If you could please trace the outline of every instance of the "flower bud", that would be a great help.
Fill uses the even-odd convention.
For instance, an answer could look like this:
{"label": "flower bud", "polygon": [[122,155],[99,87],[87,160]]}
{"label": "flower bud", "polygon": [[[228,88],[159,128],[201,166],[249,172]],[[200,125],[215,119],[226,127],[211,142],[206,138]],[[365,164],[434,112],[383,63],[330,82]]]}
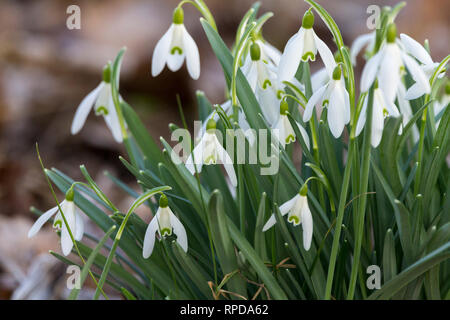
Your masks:
{"label": "flower bud", "polygon": [[72,185],[66,193],[65,198],[68,201],[73,201],[74,199],[74,189]]}
{"label": "flower bud", "polygon": [[341,78],[341,70],[340,65],[337,65],[334,70],[333,73],[332,78],[333,76],[333,80],[340,80]]}
{"label": "flower bud", "polygon": [[168,207],[168,200],[166,195],[164,194],[162,194],[159,200],[159,206],[160,208],[164,208]]}
{"label": "flower bud", "polygon": [[207,132],[209,130],[215,130],[216,128],[216,121],[213,119],[209,119],[207,123],[206,128]]}
{"label": "flower bud", "polygon": [[314,15],[311,10],[308,10],[304,15],[302,22],[302,27],[305,29],[309,29],[313,27],[314,23]]}
{"label": "flower bud", "polygon": [[250,49],[250,54],[252,61],[259,61],[261,56],[261,52],[260,48],[258,44],[254,42],[251,46]]}
{"label": "flower bud", "polygon": [[308,188],[306,182],[301,188],[299,192],[300,196],[306,196],[308,191]]}
{"label": "flower bud", "polygon": [[107,64],[103,69],[103,73],[102,78],[103,82],[108,83],[110,83],[111,77],[111,69],[110,64]]}
{"label": "flower bud", "polygon": [[284,100],[282,100],[280,104],[280,114],[283,115],[287,115],[289,111],[289,107],[287,102]]}
{"label": "flower bud", "polygon": [[184,20],[184,12],[182,8],[181,7],[177,7],[174,11],[173,16],[173,23],[176,24],[183,24]]}
{"label": "flower bud", "polygon": [[397,31],[397,29],[395,23],[390,23],[387,28],[387,42],[390,43],[394,43],[396,39]]}

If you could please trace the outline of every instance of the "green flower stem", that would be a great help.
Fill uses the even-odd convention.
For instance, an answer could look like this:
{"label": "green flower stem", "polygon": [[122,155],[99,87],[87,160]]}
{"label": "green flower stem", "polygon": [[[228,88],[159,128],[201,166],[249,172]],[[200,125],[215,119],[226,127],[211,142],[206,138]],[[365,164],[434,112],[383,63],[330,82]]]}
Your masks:
{"label": "green flower stem", "polygon": [[[318,143],[316,124],[316,114],[317,113],[313,112],[313,116],[311,117],[310,124],[313,146],[313,154],[314,160],[320,169],[320,155]],[[302,65],[304,66],[303,79],[305,86],[305,94],[309,101],[313,93],[312,90],[311,75],[310,71],[309,62],[307,62]],[[322,207],[326,209],[325,203],[325,199],[323,190],[322,185],[318,185],[317,190],[319,197],[319,201]]]}
{"label": "green flower stem", "polygon": [[103,271],[100,278],[99,283],[94,295],[94,300],[98,300],[100,292],[106,280],[110,268],[115,255],[115,251],[116,251],[122,235],[125,229],[127,223],[132,213],[142,204],[155,194],[159,193],[163,193],[164,191],[171,190],[171,187],[167,186],[162,186],[150,190],[146,192],[140,196],[133,202],[131,206],[128,210],[117,232],[107,259],[104,266]]}
{"label": "green flower stem", "polygon": [[336,228],[334,234],[328,272],[324,299],[328,301],[331,297],[331,293],[332,287],[336,264],[337,255],[339,248],[339,241],[341,233],[343,219],[344,215],[345,207],[349,185],[350,179],[350,175],[352,168],[354,153],[355,148],[357,148],[356,142],[354,138],[350,139],[347,164],[345,168],[342,186],[339,203],[336,224]]}
{"label": "green flower stem", "polygon": [[187,3],[193,5],[202,15],[210,24],[214,29],[216,31],[218,31],[214,18],[211,12],[203,0],[184,0],[179,3],[177,7],[181,7],[185,4]]}
{"label": "green flower stem", "polygon": [[370,165],[371,151],[371,132],[373,112],[373,86],[369,91],[368,98],[367,117],[364,132],[363,150],[362,169],[361,167],[362,173],[358,192],[362,196],[358,199],[358,203],[355,230],[355,243],[352,268],[349,286],[347,295],[347,299],[351,300],[354,296],[357,278],[360,262],[361,250],[364,227],[364,222],[366,207],[368,182]]}
{"label": "green flower stem", "polygon": [[[67,221],[64,213],[57,198],[56,194],[49,179],[41,157],[40,155],[38,143],[36,143],[36,149],[38,158],[42,169],[48,185],[50,189],[58,208],[59,212],[60,212],[73,244],[76,251],[84,266],[85,264],[86,266],[86,262],[82,255],[74,238],[73,234]],[[105,297],[105,299],[109,300],[108,296],[106,294],[99,285],[96,279],[90,270],[88,268],[88,272],[100,293]]]}
{"label": "green flower stem", "polygon": [[[195,172],[195,175],[200,196],[202,204],[203,213],[205,218],[207,231],[211,253],[211,257],[213,265],[214,275],[215,284],[217,285],[218,281],[217,270],[214,247],[211,231],[209,224],[209,215],[208,215],[205,203],[201,186],[201,183],[196,163],[195,157],[193,151],[194,147],[191,143],[191,152],[193,160]],[[188,130],[187,122],[186,121],[182,107],[181,100],[179,95],[177,95],[177,103],[179,110],[181,119],[185,130]]]}
{"label": "green flower stem", "polygon": [[238,44],[236,48],[236,54],[233,61],[233,70],[231,84],[231,89],[232,93],[231,95],[234,117],[236,122],[238,122],[238,109],[234,106],[238,106],[237,95],[237,88],[236,79],[239,68],[242,55],[248,43],[249,38],[256,26],[256,22],[252,22],[243,35]]}

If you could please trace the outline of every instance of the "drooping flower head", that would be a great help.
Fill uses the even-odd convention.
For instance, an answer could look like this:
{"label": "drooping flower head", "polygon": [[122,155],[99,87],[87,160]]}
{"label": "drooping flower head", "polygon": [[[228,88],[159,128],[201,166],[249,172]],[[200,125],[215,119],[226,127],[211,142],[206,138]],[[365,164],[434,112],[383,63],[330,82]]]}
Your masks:
{"label": "drooping flower head", "polygon": [[180,69],[185,59],[189,75],[195,80],[199,78],[200,74],[200,61],[198,48],[195,42],[186,29],[183,23],[184,21],[184,13],[182,7],[177,7],[174,11],[173,18],[173,22],[167,31],[158,42],[155,47],[152,60],[152,76],[155,77],[161,73],[166,63],[170,70],[174,72]]}
{"label": "drooping flower head", "polygon": [[396,37],[397,32],[395,24],[391,23],[387,29],[386,43],[381,48],[378,53],[371,57],[364,67],[361,78],[361,92],[367,92],[377,77],[378,79],[380,88],[383,92],[387,100],[391,102],[395,101],[399,84],[402,78],[406,67],[411,75],[415,83],[410,87],[406,93],[406,99],[410,100],[415,99],[427,93],[431,93],[431,88],[427,77],[416,61],[405,52],[400,42]]}
{"label": "drooping flower head", "polygon": [[[397,108],[393,102],[389,102],[384,96],[384,94],[378,86],[378,84],[376,81],[373,96],[372,118],[371,133],[371,145],[375,148],[378,146],[381,140],[384,126],[384,119],[390,116],[399,118],[400,114]],[[357,137],[361,132],[366,122],[367,113],[368,97],[366,97],[361,113],[358,120],[356,131]]]}
{"label": "drooping flower head", "polygon": [[[295,132],[288,117],[289,110],[288,103],[283,99],[280,104],[280,112],[279,110],[280,115],[277,122],[272,129],[277,129],[273,131],[278,140],[280,144],[283,148],[288,144],[295,142],[296,138]],[[296,122],[297,126],[308,149],[310,146],[308,133],[306,131],[298,122]]]}
{"label": "drooping flower head", "polygon": [[223,165],[230,179],[230,181],[233,186],[237,186],[237,179],[232,160],[225,149],[223,148],[216,135],[216,121],[212,118],[208,120],[206,131],[198,144],[194,149],[188,158],[185,164],[187,169],[193,174],[196,174],[196,168],[198,172],[201,172],[203,165],[213,165],[219,163]]}
{"label": "drooping flower head", "polygon": [[71,134],[75,135],[81,130],[85,123],[90,111],[94,106],[95,114],[98,116],[103,116],[105,121],[115,140],[119,143],[123,142],[123,137],[118,116],[113,102],[111,86],[111,68],[109,64],[104,67],[103,74],[103,78],[100,84],[83,99],[76,111],[71,128]]}
{"label": "drooping flower head", "polygon": [[[307,198],[307,193],[308,191],[307,184],[304,184],[298,193],[294,197],[283,204],[279,208],[280,212],[282,216],[288,215],[287,220],[295,226],[302,224],[303,234],[303,245],[305,250],[309,250],[311,245],[313,232],[313,221]],[[272,226],[276,224],[276,218],[274,213],[271,216],[264,226],[262,231],[264,232],[271,228]]]}
{"label": "drooping flower head", "polygon": [[335,65],[335,67],[330,80],[328,83],[316,90],[309,100],[305,108],[305,111],[303,115],[303,121],[306,122],[310,120],[314,107],[318,104],[324,107],[327,107],[327,117],[330,130],[334,137],[336,138],[340,137],[346,124],[348,124],[350,120],[350,104],[349,95],[345,87],[345,82],[343,79],[340,65]]}
{"label": "drooping flower head", "polygon": [[291,81],[295,75],[301,61],[315,61],[317,53],[318,51],[329,73],[331,74],[333,70],[334,60],[333,54],[323,41],[316,35],[313,29],[314,21],[314,16],[311,10],[308,10],[303,17],[302,26],[296,34],[290,38],[286,45],[282,56],[280,60],[278,72],[278,79],[280,83],[284,81]]}
{"label": "drooping flower head", "polygon": [[280,101],[283,91],[278,89],[277,77],[274,66],[269,63],[270,60],[261,49],[261,45],[257,42],[253,42],[250,48],[250,58],[247,59],[245,64],[242,69],[242,70],[260,105],[263,114],[265,118],[270,125],[274,124],[278,117],[278,109],[277,107]]}
{"label": "drooping flower head", "polygon": [[[81,241],[84,233],[84,225],[80,211],[73,202],[74,198],[74,191],[71,187],[66,194],[65,200],[60,203],[62,214],[57,205],[40,216],[30,229],[28,233],[28,238],[33,237],[52,216],[56,214],[53,223],[53,228],[61,231],[61,243],[62,251],[65,256],[69,255],[73,247],[72,237],[71,239],[70,231],[76,241]],[[64,221],[65,218],[67,225]]]}
{"label": "drooping flower head", "polygon": [[171,236],[172,234],[176,235],[178,243],[186,253],[188,249],[188,243],[186,231],[183,225],[168,206],[168,200],[166,195],[162,194],[159,200],[159,207],[155,215],[147,227],[143,244],[143,257],[147,258],[151,255],[154,248],[156,234],[157,232],[160,238]]}

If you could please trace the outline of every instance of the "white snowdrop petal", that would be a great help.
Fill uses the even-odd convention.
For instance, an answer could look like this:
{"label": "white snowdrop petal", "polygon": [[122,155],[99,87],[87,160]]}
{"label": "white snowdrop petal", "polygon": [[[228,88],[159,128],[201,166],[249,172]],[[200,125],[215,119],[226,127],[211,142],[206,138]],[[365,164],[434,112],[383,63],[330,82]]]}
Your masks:
{"label": "white snowdrop petal", "polygon": [[280,59],[278,73],[278,79],[280,83],[284,81],[290,81],[294,76],[297,70],[300,63],[301,57],[301,52],[303,52],[303,28],[301,28],[298,33],[293,36],[288,42]]}
{"label": "white snowdrop petal", "polygon": [[177,52],[176,52],[172,54],[170,52],[167,58],[167,65],[170,71],[175,72],[179,70],[182,66],[185,58],[185,53],[180,54]]}
{"label": "white snowdrop petal", "polygon": [[305,197],[303,205],[301,211],[301,221],[303,233],[303,245],[305,250],[308,251],[310,248],[312,242],[313,232],[313,221],[310,209],[307,202],[307,198]]}
{"label": "white snowdrop petal", "polygon": [[363,106],[363,107],[360,113],[358,120],[355,134],[357,135],[358,137],[364,127],[366,122],[366,117],[367,103],[368,99],[366,95],[366,97]]}
{"label": "white snowdrop petal", "polygon": [[326,68],[323,68],[318,71],[314,73],[311,77],[311,81],[312,91],[315,92],[320,88],[325,85],[330,81],[330,77]]}
{"label": "white snowdrop petal", "polygon": [[371,139],[371,143],[374,148],[376,148],[379,144],[382,138],[383,131],[384,125],[384,120],[383,109],[374,105],[373,107],[372,118]]}
{"label": "white snowdrop petal", "polygon": [[272,214],[266,223],[263,227],[262,231],[264,232],[271,228],[272,226],[276,224],[276,218],[274,214]]}
{"label": "white snowdrop petal", "polygon": [[219,162],[223,164],[225,170],[230,179],[232,186],[236,187],[237,185],[237,179],[233,164],[233,162],[231,158],[224,148],[222,146],[215,135],[214,135],[217,153],[218,154]]}
{"label": "white snowdrop petal", "polygon": [[75,204],[71,201],[65,201],[61,208],[63,212],[67,224],[63,220],[61,231],[61,243],[62,251],[65,256],[69,255],[73,247],[73,243],[67,226],[70,228],[70,231],[74,236],[76,227],[75,214]]}
{"label": "white snowdrop petal", "polygon": [[350,52],[351,61],[353,65],[356,65],[356,59],[361,50],[371,42],[373,41],[374,37],[374,33],[370,33],[368,34],[364,34],[357,37],[354,41],[351,47]]}
{"label": "white snowdrop petal", "polygon": [[383,52],[380,50],[378,53],[371,58],[369,60],[366,64],[362,72],[361,81],[361,91],[363,92],[367,92],[374,81],[376,77],[379,66],[381,62],[383,56]]}
{"label": "white snowdrop petal", "polygon": [[257,88],[256,92],[258,102],[259,102],[262,112],[269,125],[273,125],[278,119],[279,115],[279,107],[280,102],[277,96],[275,91],[271,89],[264,90]]}
{"label": "white snowdrop petal", "polygon": [[[317,50],[314,31],[311,27],[310,29],[304,29],[303,43],[302,58],[303,61],[306,61],[309,59],[314,62],[316,58]],[[305,56],[306,55],[312,53],[313,57],[309,55],[306,58],[306,60],[304,60]]]}
{"label": "white snowdrop petal", "polygon": [[270,58],[277,67],[278,65],[282,55],[280,51],[269,43],[267,42],[258,41],[258,44],[262,47],[262,51]]}
{"label": "white snowdrop petal", "polygon": [[[422,94],[427,94],[431,92],[431,87],[428,79],[424,72],[420,67],[416,61],[412,58],[405,54],[404,55],[403,53],[402,58],[406,66],[412,77],[416,82],[418,88],[414,88],[414,95],[412,93],[409,95],[413,96],[419,94],[422,92]],[[406,95],[408,96],[408,92]]]}
{"label": "white snowdrop petal", "polygon": [[401,33],[403,34],[400,34],[401,43],[402,43],[406,51],[417,59],[422,63],[426,65],[431,64],[433,64],[433,61],[430,55],[422,45],[418,42],[409,36],[405,34]]}
{"label": "white snowdrop petal", "polygon": [[405,99],[409,100],[413,100],[418,98],[424,95],[426,90],[425,89],[425,88],[418,83],[416,82],[409,88],[408,89],[405,96]]}
{"label": "white snowdrop petal", "polygon": [[76,209],[75,214],[75,232],[74,236],[75,240],[79,241],[83,238],[84,232],[84,223],[80,210]]}
{"label": "white snowdrop petal", "polygon": [[186,253],[188,249],[188,242],[186,230],[181,222],[175,215],[171,210],[170,213],[170,221],[173,228],[173,231],[177,237],[177,241],[181,247]]}
{"label": "white snowdrop petal", "polygon": [[394,101],[395,99],[399,84],[401,79],[400,74],[401,60],[399,59],[399,55],[398,48],[393,45],[389,45],[387,49],[381,64],[380,67],[378,80],[379,82],[379,87],[383,92],[387,101]]}
{"label": "white snowdrop petal", "polygon": [[122,132],[118,116],[111,95],[109,100],[108,107],[108,114],[104,116],[105,121],[113,136],[113,138],[117,141],[115,142],[121,143],[123,140]]}
{"label": "white snowdrop petal", "polygon": [[285,129],[283,123],[283,118],[281,115],[273,127],[272,133],[277,139],[282,148],[286,147],[285,146]]}
{"label": "white snowdrop petal", "polygon": [[[192,152],[189,156],[185,164],[186,168],[189,170],[192,175],[194,175],[196,171],[201,172],[203,163],[202,158],[203,160],[203,151],[204,141],[206,133],[205,133],[202,139],[198,145],[194,148]],[[194,165],[194,161],[195,159],[195,163]]]}
{"label": "white snowdrop petal", "polygon": [[305,122],[309,121],[312,115],[314,107],[318,103],[322,100],[326,90],[327,86],[327,85],[322,86],[322,87],[315,91],[308,101],[303,114],[303,121]]}
{"label": "white snowdrop petal", "polygon": [[329,127],[332,133],[335,138],[339,138],[340,137],[345,126],[345,114],[342,109],[342,107],[345,103],[345,100],[341,91],[336,89],[332,91],[330,99],[328,106],[328,115],[327,113]]}
{"label": "white snowdrop petal", "polygon": [[187,67],[189,73],[191,77],[195,80],[199,79],[200,73],[200,62],[199,51],[197,46],[195,42],[191,36],[183,25],[183,42],[185,51]]}
{"label": "white snowdrop petal", "polygon": [[280,212],[282,216],[286,215],[293,207],[299,199],[299,194],[295,194],[297,195],[293,197],[293,198],[282,204],[279,208]]}
{"label": "white snowdrop petal", "polygon": [[248,70],[246,74],[246,78],[253,92],[254,90],[254,93],[257,87],[258,77],[257,66],[255,62],[254,61],[250,61],[248,68]]}
{"label": "white snowdrop petal", "polygon": [[302,127],[300,123],[296,122],[296,123],[304,141],[308,149],[309,151],[310,149],[310,141],[309,136],[306,130]]}
{"label": "white snowdrop petal", "polygon": [[337,65],[335,61],[333,53],[331,51],[325,43],[314,33],[314,38],[315,44],[323,62],[327,71],[329,75],[332,75],[334,70]]}
{"label": "white snowdrop petal", "polygon": [[158,229],[158,219],[160,212],[160,208],[158,208],[157,212],[150,222],[146,230],[143,243],[143,256],[144,258],[148,258],[151,254],[153,250],[155,242],[156,233]]}
{"label": "white snowdrop petal", "polygon": [[172,24],[166,32],[157,43],[154,50],[152,60],[152,76],[154,77],[160,74],[164,67],[166,63],[168,57],[170,53],[170,47],[173,35],[174,25]]}
{"label": "white snowdrop petal", "polygon": [[102,82],[84,98],[78,107],[74,116],[71,127],[71,134],[77,134],[81,129],[84,125],[88,115],[92,108],[100,92],[104,86],[104,82]]}
{"label": "white snowdrop petal", "polygon": [[341,80],[339,80],[340,84],[340,86],[339,87],[342,92],[342,94],[344,98],[344,105],[341,107],[343,107],[344,117],[345,124],[348,124],[350,121],[350,100],[348,91],[346,90],[344,82]]}
{"label": "white snowdrop petal", "polygon": [[28,238],[30,238],[34,236],[50,218],[58,211],[58,207],[56,206],[43,213],[40,217],[39,217],[30,229],[28,233]]}

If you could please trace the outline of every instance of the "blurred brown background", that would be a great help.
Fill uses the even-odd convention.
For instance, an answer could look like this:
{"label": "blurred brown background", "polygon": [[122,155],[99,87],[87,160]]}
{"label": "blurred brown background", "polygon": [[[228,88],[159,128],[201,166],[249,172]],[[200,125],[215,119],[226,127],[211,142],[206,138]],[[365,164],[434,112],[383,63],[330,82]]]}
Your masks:
{"label": "blurred brown background", "polygon": [[[41,273],[58,267],[46,252],[50,249],[59,250],[56,236],[49,226],[32,241],[25,236],[35,217],[29,211],[30,205],[44,210],[54,205],[37,160],[34,144],[38,141],[46,167],[57,167],[76,179],[81,179],[79,165],[84,163],[107,194],[111,196],[119,208],[126,208],[131,201],[103,176],[106,169],[136,188],[136,183],[118,160],[118,155],[123,153],[122,145],[115,143],[103,120],[91,115],[81,133],[75,136],[70,136],[70,125],[76,108],[85,95],[100,82],[103,64],[113,59],[122,46],[128,47],[122,69],[121,94],[138,112],[154,137],[167,136],[167,123],[180,123],[174,95],[179,92],[190,120],[195,116],[195,90],[202,89],[213,103],[223,103],[224,80],[219,64],[215,58],[198,20],[199,14],[189,5],[185,6],[185,25],[199,46],[201,61],[201,75],[199,81],[191,81],[184,66],[180,72],[172,73],[166,69],[158,78],[152,78],[150,74],[151,56],[156,42],[169,26],[176,0],[115,0],[81,1],[43,0],[37,1],[1,0],[0,5],[0,299],[8,299],[19,285],[21,291],[15,293],[15,298],[64,298],[64,291],[47,289],[57,287],[54,279],[40,280],[38,293],[31,294],[33,272]],[[434,61],[440,61],[449,51],[449,0],[410,0],[397,19],[399,31],[406,33],[422,43],[428,37]],[[265,38],[281,50],[291,35],[297,31],[307,5],[299,0],[262,0],[261,12],[273,11],[275,15],[264,27]],[[394,5],[396,1],[361,0],[357,1],[341,0],[325,1],[320,2],[332,15],[341,29],[346,44],[350,45],[356,36],[366,32],[367,5]],[[231,45],[239,20],[254,1],[248,0],[205,0],[215,17],[221,36]],[[81,7],[81,30],[68,30],[66,26],[66,9],[72,3]],[[317,16],[315,30],[335,51],[329,32]],[[31,283],[24,283],[27,278]]]}

